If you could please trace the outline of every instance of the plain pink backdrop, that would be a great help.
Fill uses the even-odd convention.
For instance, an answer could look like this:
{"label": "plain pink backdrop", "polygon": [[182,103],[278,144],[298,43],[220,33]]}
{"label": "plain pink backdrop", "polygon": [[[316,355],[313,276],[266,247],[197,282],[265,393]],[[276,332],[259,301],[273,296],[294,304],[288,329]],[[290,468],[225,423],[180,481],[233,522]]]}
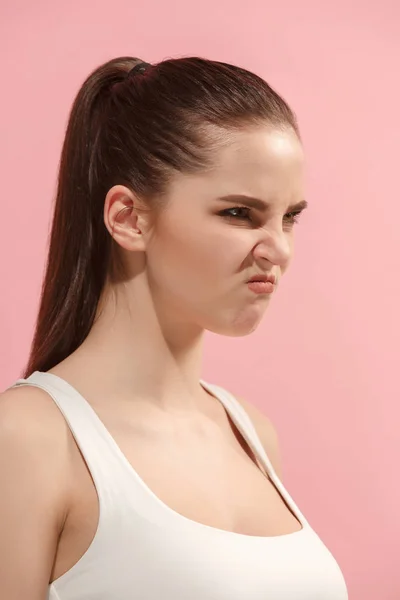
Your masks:
{"label": "plain pink backdrop", "polygon": [[310,208],[297,230],[295,258],[259,330],[250,337],[235,339],[207,334],[204,379],[224,386],[261,407],[272,419],[280,435],[284,469],[284,482],[304,513],[336,557],[346,577],[351,600],[398,600],[400,596],[400,546],[399,423],[400,259],[399,144],[400,122],[399,111],[400,5],[398,0],[343,1],[281,0],[275,3],[227,1],[137,3],[125,0],[104,1],[34,2],[14,0],[11,6],[0,7],[1,86],[0,137],[1,202],[0,237],[0,389],[4,389],[19,377],[28,353],[38,301],[58,159],[67,115],[74,96],[90,69],[115,55],[136,55],[150,62],[173,56],[196,55],[239,64],[261,74],[288,99],[298,114],[308,157],[308,197]]}

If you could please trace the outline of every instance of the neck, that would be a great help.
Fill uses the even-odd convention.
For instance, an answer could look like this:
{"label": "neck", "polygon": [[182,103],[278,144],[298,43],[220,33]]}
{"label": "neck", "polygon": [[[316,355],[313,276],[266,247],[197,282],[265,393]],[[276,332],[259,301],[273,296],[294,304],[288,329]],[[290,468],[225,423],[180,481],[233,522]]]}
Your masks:
{"label": "neck", "polygon": [[200,394],[204,393],[199,385],[201,375],[203,330],[191,323],[185,323],[183,317],[163,300],[156,301],[143,276],[139,276],[127,283],[114,285],[106,289],[101,299],[94,324],[87,338],[74,354],[88,378],[104,391],[130,398],[137,397],[149,399],[167,410],[186,410],[194,406]]}

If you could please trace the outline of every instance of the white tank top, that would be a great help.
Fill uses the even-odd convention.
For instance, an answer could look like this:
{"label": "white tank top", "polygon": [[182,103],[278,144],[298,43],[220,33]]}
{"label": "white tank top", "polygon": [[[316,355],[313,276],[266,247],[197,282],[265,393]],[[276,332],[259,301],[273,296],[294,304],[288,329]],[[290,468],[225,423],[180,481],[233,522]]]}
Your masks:
{"label": "white tank top", "polygon": [[250,419],[240,403],[226,390],[200,380],[201,385],[220,401],[266,471],[275,487],[301,523],[302,530],[281,536],[265,537],[240,534],[205,525],[183,516],[166,505],[153,493],[136,472],[88,402],[66,381],[52,374],[36,371],[28,379],[18,379],[14,385],[34,385],[48,392],[64,416],[88,466],[98,494],[100,514],[97,532],[88,550],[72,568],[49,586],[48,600],[348,600],[346,585],[341,571],[335,559],[311,527],[277,476]]}

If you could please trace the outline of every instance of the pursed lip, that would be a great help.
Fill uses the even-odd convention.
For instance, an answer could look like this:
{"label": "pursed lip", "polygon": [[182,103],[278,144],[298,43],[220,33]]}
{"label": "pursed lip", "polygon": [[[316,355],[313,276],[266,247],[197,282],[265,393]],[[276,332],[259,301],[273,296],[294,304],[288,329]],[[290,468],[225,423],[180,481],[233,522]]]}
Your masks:
{"label": "pursed lip", "polygon": [[276,276],[273,274],[262,274],[258,275],[255,275],[250,278],[247,282],[247,283],[259,281],[262,282],[268,282],[272,284],[276,284]]}

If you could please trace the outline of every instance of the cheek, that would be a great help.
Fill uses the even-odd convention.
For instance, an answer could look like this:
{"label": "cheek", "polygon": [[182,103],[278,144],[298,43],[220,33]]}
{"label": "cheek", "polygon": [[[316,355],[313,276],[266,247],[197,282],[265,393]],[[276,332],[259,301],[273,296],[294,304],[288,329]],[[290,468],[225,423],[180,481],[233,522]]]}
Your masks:
{"label": "cheek", "polygon": [[201,293],[206,291],[204,285],[208,283],[214,287],[222,288],[228,286],[230,282],[229,277],[238,272],[251,247],[245,236],[232,235],[232,232],[218,230],[214,231],[210,228],[193,227],[180,225],[179,227],[164,227],[162,232],[158,233],[148,251],[148,264],[151,272],[158,282],[168,286],[172,283],[184,282],[192,292]]}
{"label": "cheek", "polygon": [[190,273],[195,274],[199,280],[202,279],[211,282],[219,287],[229,286],[229,277],[233,275],[239,271],[243,262],[251,249],[248,239],[242,239],[237,235],[233,235],[232,231],[224,231],[220,229],[216,232],[209,228],[206,234],[199,235],[199,231],[189,232],[179,238],[177,246],[178,258],[182,263],[182,267],[188,269]]}
{"label": "cheek", "polygon": [[177,285],[188,284],[198,280],[209,261],[209,250],[203,238],[199,233],[182,224],[178,227],[171,226],[160,228],[147,249],[147,259],[148,271],[157,284],[167,288],[173,286],[175,290]]}

